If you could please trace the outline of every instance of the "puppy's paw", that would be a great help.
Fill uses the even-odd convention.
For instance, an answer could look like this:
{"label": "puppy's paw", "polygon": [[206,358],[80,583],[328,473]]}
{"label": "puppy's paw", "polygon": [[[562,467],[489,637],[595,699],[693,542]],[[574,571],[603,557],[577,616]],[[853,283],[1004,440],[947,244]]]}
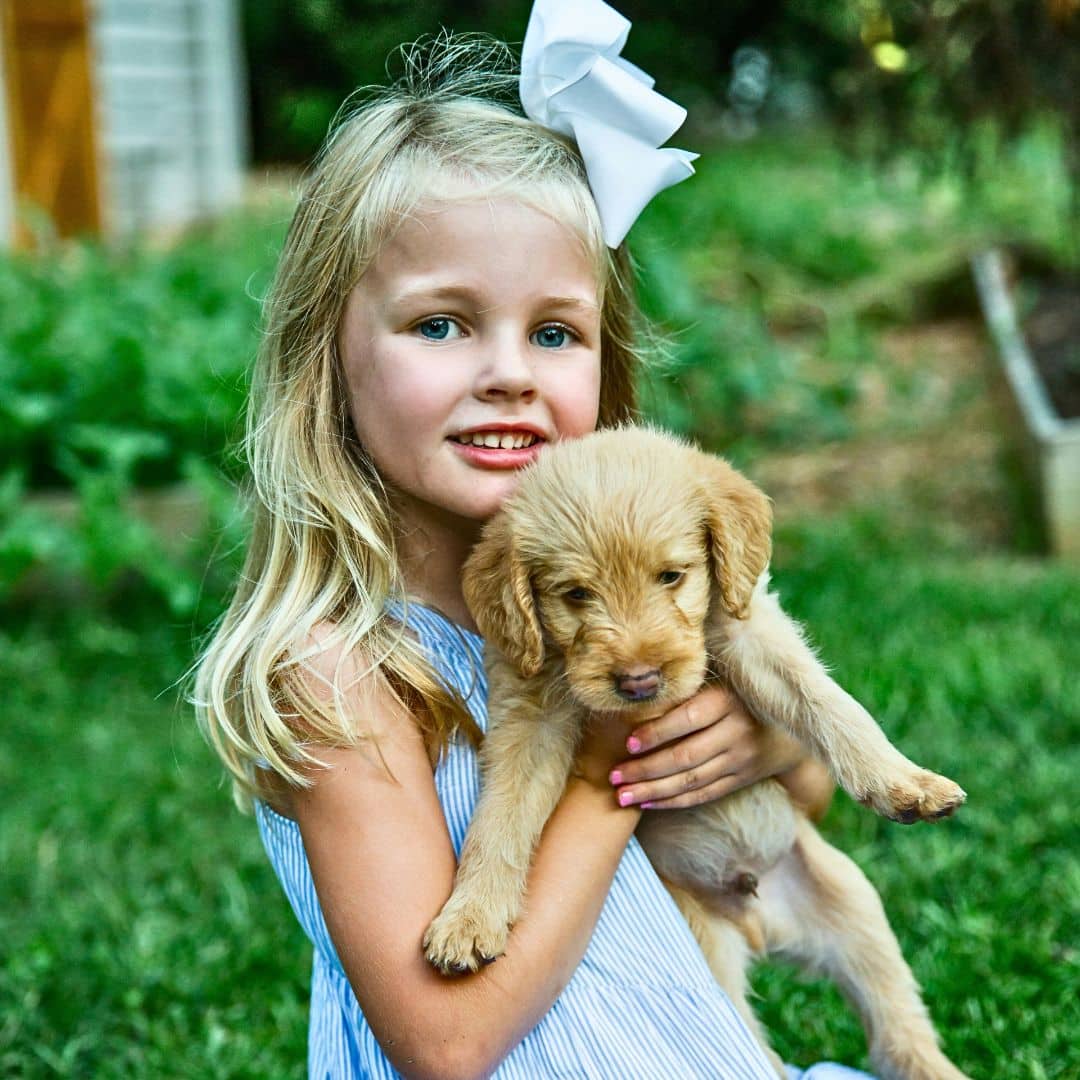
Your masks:
{"label": "puppy's paw", "polygon": [[881,815],[898,822],[908,824],[920,821],[932,821],[951,815],[966,799],[966,792],[950,779],[927,770],[916,768],[904,777],[894,778],[889,782],[867,793],[860,801],[869,806]]}
{"label": "puppy's paw", "polygon": [[475,905],[456,904],[452,898],[429,926],[422,943],[425,955],[430,964],[445,975],[475,972],[482,966],[491,963],[504,953],[510,929],[512,924]]}

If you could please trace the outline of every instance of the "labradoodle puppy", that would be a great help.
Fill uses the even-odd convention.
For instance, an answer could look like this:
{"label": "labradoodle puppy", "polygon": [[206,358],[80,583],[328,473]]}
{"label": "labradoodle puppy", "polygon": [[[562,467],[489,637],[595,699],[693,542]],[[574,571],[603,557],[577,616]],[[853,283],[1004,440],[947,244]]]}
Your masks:
{"label": "labradoodle puppy", "polygon": [[[552,447],[523,475],[518,489],[487,527],[465,570],[465,596],[488,645],[490,728],[481,753],[482,791],[460,860],[453,894],[424,936],[428,960],[445,973],[472,970],[502,954],[521,910],[531,852],[566,783],[581,732],[592,712],[621,712],[631,727],[682,702],[713,677],[730,685],[756,718],[786,730],[825,763],[849,795],[896,821],[932,820],[950,814],[966,797],[954,782],[917,766],[894,748],[868,713],[830,678],[768,587],[771,513],[767,497],[726,463],[654,430],[623,427]],[[860,1013],[879,1076],[904,1080],[962,1080],[962,1074],[943,1056],[912,973],[903,958],[876,892],[853,862],[823,839],[775,780],[766,780],[702,807],[645,814],[637,832],[643,847],[687,917],[718,979],[783,1074],[747,1002],[746,967],[753,956],[775,953],[832,976]]]}

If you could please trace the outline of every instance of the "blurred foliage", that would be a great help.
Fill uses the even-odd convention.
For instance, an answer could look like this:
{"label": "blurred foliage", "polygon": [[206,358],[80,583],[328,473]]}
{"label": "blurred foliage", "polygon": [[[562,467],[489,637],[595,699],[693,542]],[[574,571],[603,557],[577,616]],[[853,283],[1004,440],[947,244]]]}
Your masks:
{"label": "blurred foliage", "polygon": [[[1023,133],[1036,115],[1052,114],[1070,135],[1073,149],[1080,138],[1080,2],[1076,0],[837,0],[826,5],[809,0],[731,0],[723,5],[693,0],[674,6],[661,0],[623,0],[615,6],[635,23],[625,55],[657,77],[659,89],[691,107],[691,123],[702,127],[729,119],[748,103],[733,74],[733,60],[742,46],[758,48],[768,61],[760,117],[799,122],[817,111],[844,123],[854,140],[891,152],[906,144],[932,154],[963,152],[971,125],[988,122],[1007,138]],[[341,101],[357,86],[386,81],[386,60],[398,45],[445,26],[457,31],[483,31],[515,43],[523,38],[531,0],[245,0],[243,8],[249,63],[255,156],[260,160],[304,160],[314,152]]]}
{"label": "blurred foliage", "polygon": [[[662,89],[690,105],[697,144],[714,147],[699,161],[699,176],[652,203],[634,233],[644,309],[666,342],[643,394],[649,415],[713,448],[740,455],[850,435],[865,366],[875,358],[874,330],[883,319],[910,319],[963,293],[969,251],[992,240],[1020,241],[1062,262],[1080,262],[1074,176],[1078,0],[926,0],[922,3],[851,0],[820,6],[801,0],[664,5],[657,0],[626,0],[618,6],[635,22],[627,54],[657,76]],[[28,573],[60,571],[90,584],[98,595],[122,595],[128,583],[149,583],[174,611],[188,614],[217,585],[198,576],[211,537],[232,551],[244,536],[231,487],[243,471],[236,454],[247,367],[257,342],[257,300],[265,288],[288,211],[240,215],[166,247],[43,246],[39,255],[0,257],[0,455],[0,598],[18,599],[18,584]],[[339,104],[356,85],[386,80],[387,58],[397,45],[444,25],[518,40],[524,32],[530,0],[379,0],[250,0],[244,5],[256,154],[261,159],[303,159],[312,155]],[[192,544],[169,544],[133,504],[134,491],[179,484],[196,489],[205,508],[184,532]],[[73,492],[76,510],[64,515],[25,495],[52,490]],[[823,123],[791,125],[824,114],[845,124],[841,138],[822,136]]]}
{"label": "blurred foliage", "polygon": [[[206,547],[187,557],[176,537],[163,538],[128,505],[135,489],[169,488],[180,483],[201,491],[201,513],[185,527],[192,537],[206,529],[221,529],[236,516],[229,478],[238,479],[243,468],[236,455],[248,366],[257,343],[258,297],[265,289],[284,227],[285,211],[242,216],[193,231],[177,244],[110,249],[95,243],[71,244],[31,254],[0,253],[0,461],[0,599],[10,594],[25,573],[35,570],[82,579],[96,589],[114,589],[134,574],[162,595],[174,611],[188,613],[196,603]],[[62,499],[26,501],[25,493],[73,492],[73,508]]]}
{"label": "blurred foliage", "polygon": [[284,210],[271,219],[241,215],[187,233],[181,242],[113,248],[90,242],[59,246],[32,254],[0,253],[0,305],[5,313],[0,328],[0,453],[6,463],[18,466],[29,486],[44,488],[68,484],[82,464],[105,466],[145,486],[177,481],[185,458],[219,460],[246,391],[244,373],[257,337],[258,304],[284,230]]}
{"label": "blurred foliage", "polygon": [[[891,423],[927,417],[927,388],[885,366],[875,341],[880,327],[933,315],[949,304],[970,304],[967,254],[994,239],[1065,252],[1072,234],[1061,132],[1046,122],[1011,142],[973,132],[975,169],[945,164],[933,169],[915,152],[873,166],[853,160],[820,130],[723,143],[699,160],[697,177],[652,202],[632,235],[644,310],[659,331],[662,357],[647,378],[643,396],[648,415],[742,461],[763,451],[803,447],[856,434],[867,371],[890,380]],[[246,374],[258,342],[258,300],[265,291],[289,211],[281,205],[249,210],[170,242],[115,249],[84,243],[0,258],[0,451],[0,603],[19,605],[26,581],[46,582],[64,598],[61,583],[72,578],[103,603],[125,606],[145,586],[174,613],[205,622],[216,614],[234,576],[246,529],[235,498]],[[138,508],[146,490],[172,491],[179,487],[191,517],[157,522]],[[48,500],[59,491],[66,513]]]}
{"label": "blurred foliage", "polygon": [[1033,116],[1048,113],[1058,116],[1072,136],[1080,134],[1080,3],[1072,0],[860,0],[828,5],[791,0],[788,7],[830,40],[834,48],[848,46],[845,60],[830,70],[821,72],[839,114],[867,138],[893,146],[902,141],[933,151],[954,148],[954,136],[987,119],[1008,136],[1024,132]]}
{"label": "blurred foliage", "polygon": [[[895,156],[885,165],[855,161],[822,131],[730,143],[700,158],[693,181],[675,187],[648,206],[631,239],[640,263],[641,296],[646,314],[667,338],[664,355],[646,382],[645,403],[653,417],[709,446],[745,458],[766,449],[809,445],[850,435],[863,374],[871,367],[884,372],[874,341],[881,326],[975,308],[967,262],[972,252],[995,242],[1036,249],[1057,261],[1073,261],[1078,254],[1062,133],[1045,121],[1011,142],[974,132],[973,169],[952,161],[933,169],[915,152]],[[899,406],[920,388],[896,386],[891,394]]]}

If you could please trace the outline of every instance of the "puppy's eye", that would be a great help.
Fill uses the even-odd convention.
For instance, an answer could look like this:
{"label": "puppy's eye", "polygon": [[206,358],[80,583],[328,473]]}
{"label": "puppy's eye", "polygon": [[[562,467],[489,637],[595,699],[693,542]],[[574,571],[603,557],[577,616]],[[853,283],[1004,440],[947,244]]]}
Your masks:
{"label": "puppy's eye", "polygon": [[685,575],[683,571],[671,570],[660,572],[657,579],[660,584],[667,586],[675,585],[682,580]]}
{"label": "puppy's eye", "polygon": [[573,604],[581,604],[591,599],[592,593],[584,587],[577,586],[567,590],[563,593],[564,599]]}

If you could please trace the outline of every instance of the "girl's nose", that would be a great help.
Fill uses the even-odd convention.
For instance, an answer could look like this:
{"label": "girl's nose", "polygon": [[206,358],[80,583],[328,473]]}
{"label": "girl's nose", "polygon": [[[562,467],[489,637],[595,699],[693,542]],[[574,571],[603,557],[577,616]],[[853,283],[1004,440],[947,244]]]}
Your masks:
{"label": "girl's nose", "polygon": [[488,361],[479,373],[477,383],[477,395],[486,400],[516,400],[531,401],[537,394],[532,364],[527,351],[529,345],[497,341],[492,343]]}

